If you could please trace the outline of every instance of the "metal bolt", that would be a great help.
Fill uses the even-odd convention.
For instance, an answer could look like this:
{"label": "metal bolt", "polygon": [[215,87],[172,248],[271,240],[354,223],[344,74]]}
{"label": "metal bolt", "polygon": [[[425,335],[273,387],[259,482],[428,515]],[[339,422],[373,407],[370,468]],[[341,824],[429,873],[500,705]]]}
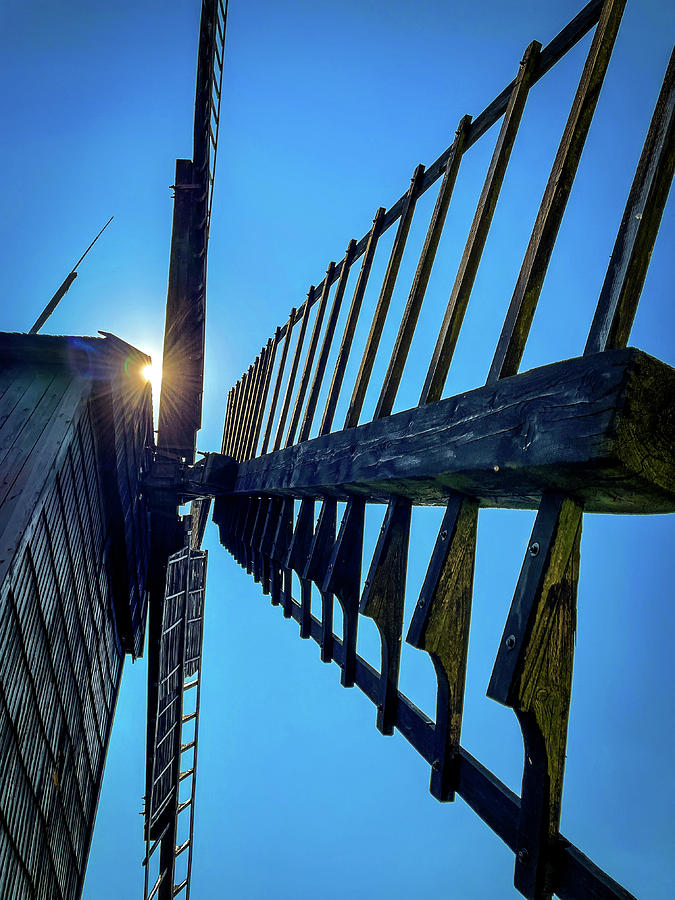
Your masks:
{"label": "metal bolt", "polygon": [[441,767],[441,763],[439,759],[434,760],[434,761],[432,765],[432,769],[437,772],[440,771]]}
{"label": "metal bolt", "polygon": [[440,535],[440,539],[444,542],[447,538],[448,533],[447,530],[443,530]]}
{"label": "metal bolt", "polygon": [[426,599],[427,598],[421,597],[418,602],[418,606],[421,607],[422,607],[425,605]]}
{"label": "metal bolt", "polygon": [[505,643],[508,650],[510,651],[514,649],[516,644],[516,639],[515,635],[511,634],[507,638]]}
{"label": "metal bolt", "polygon": [[532,557],[536,557],[539,553],[540,547],[539,543],[535,541],[531,544],[529,548],[529,552]]}
{"label": "metal bolt", "polygon": [[365,587],[369,587],[370,585],[370,581],[371,580],[367,579],[365,581]]}
{"label": "metal bolt", "polygon": [[526,865],[529,861],[529,854],[527,848],[523,848],[518,851],[518,860],[521,864]]}

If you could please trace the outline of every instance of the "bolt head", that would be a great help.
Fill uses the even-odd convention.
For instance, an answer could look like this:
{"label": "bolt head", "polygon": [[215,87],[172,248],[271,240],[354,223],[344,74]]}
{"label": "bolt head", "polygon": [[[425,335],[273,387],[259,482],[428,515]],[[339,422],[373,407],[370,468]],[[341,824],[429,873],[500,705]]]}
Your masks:
{"label": "bolt head", "polygon": [[447,530],[443,530],[440,535],[440,539],[444,542],[447,538],[448,534]]}
{"label": "bolt head", "polygon": [[536,557],[540,551],[540,547],[539,543],[535,541],[531,544],[529,548],[529,552],[532,557]]}
{"label": "bolt head", "polygon": [[506,639],[505,643],[508,650],[510,651],[514,649],[516,645],[516,639],[515,635],[511,634]]}
{"label": "bolt head", "polygon": [[521,864],[526,865],[529,861],[529,854],[527,848],[523,848],[518,851],[518,860]]}

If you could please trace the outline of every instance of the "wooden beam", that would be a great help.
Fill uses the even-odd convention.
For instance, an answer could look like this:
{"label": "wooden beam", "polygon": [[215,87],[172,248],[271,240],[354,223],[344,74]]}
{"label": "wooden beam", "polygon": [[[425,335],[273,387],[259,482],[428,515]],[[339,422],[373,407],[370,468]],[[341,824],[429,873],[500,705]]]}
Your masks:
{"label": "wooden beam", "polygon": [[404,496],[419,504],[444,505],[453,490],[476,498],[483,507],[538,508],[543,493],[554,490],[573,496],[590,512],[659,513],[675,511],[675,470],[673,429],[669,426],[675,406],[675,370],[637,349],[614,350],[552,364],[423,407],[419,407],[345,431],[334,433],[240,464],[233,493],[276,494],[297,497],[357,497],[385,503],[393,496]]}

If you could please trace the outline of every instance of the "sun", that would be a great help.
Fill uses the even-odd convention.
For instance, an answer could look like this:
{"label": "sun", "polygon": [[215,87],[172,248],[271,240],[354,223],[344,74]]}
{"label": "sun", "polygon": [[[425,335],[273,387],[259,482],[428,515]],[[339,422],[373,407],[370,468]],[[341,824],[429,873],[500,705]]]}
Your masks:
{"label": "sun", "polygon": [[153,382],[153,364],[146,364],[141,371],[142,376],[146,382]]}

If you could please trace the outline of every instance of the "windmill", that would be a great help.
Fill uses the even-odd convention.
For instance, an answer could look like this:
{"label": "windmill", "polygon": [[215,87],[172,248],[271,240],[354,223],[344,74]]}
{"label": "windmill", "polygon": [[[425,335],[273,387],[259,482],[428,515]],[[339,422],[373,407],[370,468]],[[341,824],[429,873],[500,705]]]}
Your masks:
{"label": "windmill", "polygon": [[[322,361],[324,344],[318,325],[316,342],[311,317],[323,309],[323,325],[330,324],[338,290],[345,312],[353,293],[344,286],[344,272],[363,268],[353,263],[371,258],[383,233],[398,221],[410,220],[420,193],[440,181],[447,193],[466,149],[456,142],[425,172],[416,171],[413,189],[387,212],[380,214],[375,228],[349,247],[343,261],[337,264],[279,328],[258,359],[231,392],[227,415],[224,454],[210,454],[202,464],[194,464],[194,434],[199,422],[203,344],[203,279],[208,235],[209,183],[197,162],[204,147],[205,123],[216,111],[214,138],[217,134],[217,90],[206,104],[203,79],[199,78],[196,123],[201,123],[192,159],[177,167],[170,293],[167,309],[166,376],[156,456],[152,472],[142,489],[153,501],[153,551],[151,596],[148,755],[148,787],[146,793],[148,856],[157,864],[158,878],[155,897],[190,888],[186,878],[176,879],[176,851],[181,861],[190,858],[193,842],[178,844],[172,839],[179,815],[190,817],[194,807],[192,790],[188,792],[189,803],[179,811],[178,784],[192,788],[195,765],[177,770],[175,749],[192,740],[181,740],[159,766],[156,746],[176,723],[196,727],[198,708],[184,704],[181,716],[174,713],[186,697],[193,698],[199,690],[198,652],[201,636],[199,619],[205,560],[199,549],[201,532],[208,510],[207,497],[219,494],[217,517],[224,543],[279,604],[288,618],[299,620],[303,637],[319,638],[323,659],[339,664],[345,683],[354,680],[379,707],[377,725],[384,732],[402,726],[431,768],[433,790],[446,799],[456,780],[456,743],[443,747],[437,739],[447,734],[448,695],[439,696],[438,721],[432,731],[430,721],[417,722],[415,709],[397,694],[396,654],[389,650],[381,671],[364,665],[343,635],[331,633],[330,612],[345,603],[349,608],[347,636],[355,638],[359,616],[376,606],[377,591],[364,592],[356,577],[354,561],[344,554],[339,560],[343,584],[326,584],[326,568],[334,568],[339,506],[331,523],[333,500],[341,502],[367,495],[363,484],[356,490],[332,476],[320,483],[298,481],[292,489],[280,477],[276,482],[259,457],[268,457],[287,473],[295,472],[304,479],[310,474],[301,459],[310,460],[318,445],[342,453],[341,462],[348,466],[350,453],[343,429],[333,433],[327,428],[322,446],[307,440],[308,402],[314,395],[312,365]],[[487,816],[490,798],[496,802],[498,832],[516,852],[520,883],[531,893],[525,881],[528,869],[549,877],[550,861],[546,846],[530,849],[515,844],[525,823],[518,821],[515,798],[494,784],[466,753],[460,752],[458,794],[468,789],[485,790],[487,778],[493,790],[482,809]],[[407,508],[405,503],[391,498],[381,483],[369,496],[387,502],[386,541],[378,545],[377,559],[373,559],[374,582],[380,592],[392,546],[399,566],[405,541]],[[464,548],[471,556],[472,504],[460,505],[455,498],[432,554],[437,576],[444,563],[443,547]],[[210,75],[209,86],[215,88],[223,52],[217,41],[224,37],[224,9],[215,10],[218,23],[214,28],[214,4],[204,3],[200,36],[200,70]],[[606,13],[602,30],[607,35],[609,15],[615,27],[620,4],[590,3],[560,36],[543,50],[530,49],[529,63],[537,52],[547,54],[547,63]],[[645,152],[654,165],[661,196],[668,172],[662,158],[663,140],[655,139]],[[556,540],[550,528],[543,541],[538,533],[527,546],[526,562],[531,566],[544,563],[543,545]],[[425,649],[430,623],[419,613],[407,634],[410,645]],[[589,876],[575,848],[566,847],[562,868],[568,881],[575,862],[582,867],[572,871],[577,878]],[[359,504],[353,501],[344,527],[359,544]],[[177,513],[178,501],[193,498],[188,535]],[[324,607],[319,620],[305,599],[320,584]],[[634,233],[621,259],[635,272]],[[301,330],[312,356],[294,350],[291,341]],[[476,138],[480,129],[465,121],[459,131],[464,140]],[[388,646],[394,645],[398,622],[384,622]],[[515,628],[504,635],[504,654],[516,652],[509,639],[517,636]],[[279,373],[282,358],[295,377],[285,383]],[[300,576],[302,596],[294,598],[289,588],[294,578]],[[465,604],[470,591],[466,581],[459,584],[458,598]],[[166,674],[178,666],[183,682],[170,682]],[[434,572],[430,570],[430,605],[438,601],[438,591],[433,592]],[[541,525],[551,524],[558,512],[547,508]],[[663,203],[652,202],[651,228]],[[497,681],[492,693],[513,700]],[[400,597],[391,596],[380,608],[397,607]],[[165,636],[182,629],[182,637],[171,643]],[[663,135],[663,116],[650,134]],[[315,406],[314,427],[318,426],[322,406]],[[527,69],[519,81],[521,96],[527,79]],[[345,578],[351,578],[351,597],[346,596]],[[382,428],[389,427],[389,416],[382,414]],[[348,543],[343,533],[339,543],[343,552]],[[654,490],[650,498],[655,504],[660,492]],[[599,369],[593,373],[602,379],[607,372]],[[155,890],[154,882],[149,882],[146,894]],[[565,515],[569,517],[572,504],[565,504]],[[276,394],[276,413],[269,411]],[[318,521],[314,514],[320,510],[326,514]],[[380,412],[390,402],[384,396]],[[266,394],[268,403],[255,403]],[[621,398],[613,394],[618,409]],[[324,375],[331,371],[322,363]],[[309,425],[309,438],[316,438]],[[380,677],[387,665],[387,677]]]}
{"label": "windmill", "polygon": [[[672,403],[672,373],[660,363],[625,347],[673,172],[672,61],[656,106],[583,356],[519,373],[529,330],[621,20],[624,3],[592,1],[546,46],[530,43],[513,80],[475,119],[461,118],[454,141],[429,167],[417,166],[408,189],[389,209],[379,208],[368,233],[349,242],[343,257],[290,313],[228,395],[222,451],[193,464],[203,345],[203,304],[178,304],[172,286],[203,278],[201,263],[192,277],[184,223],[194,221],[179,191],[208,189],[189,164],[178,171],[157,461],[147,486],[153,498],[153,577],[166,568],[166,593],[150,614],[148,857],[160,851],[159,877],[147,896],[189,888],[189,876],[174,883],[174,858],[192,848],[192,838],[175,843],[175,818],[194,809],[194,794],[179,802],[178,784],[194,776],[194,765],[180,773],[179,749],[196,749],[196,736],[180,744],[176,717],[163,719],[169,707],[182,710],[181,689],[199,691],[198,654],[205,560],[198,550],[207,496],[214,496],[221,541],[289,619],[298,620],[301,637],[318,641],[323,661],[337,663],[344,687],[358,685],[377,707],[377,729],[389,736],[397,729],[431,766],[431,794],[442,802],[461,796],[515,854],[515,886],[525,897],[631,896],[559,833],[573,649],[581,524],[584,512],[672,512],[671,449],[656,412]],[[507,166],[530,90],[591,30],[593,37],[485,384],[473,392],[443,399],[443,391]],[[478,510],[488,505],[538,509],[487,694],[516,712],[527,752],[521,797],[515,795],[461,746],[460,739]],[[393,410],[463,156],[498,121],[501,129],[416,410]],[[412,507],[419,503],[446,507],[405,641],[431,656],[438,678],[436,720],[429,720],[399,689],[405,587]],[[418,199],[438,183],[438,196],[372,421],[362,421],[364,403]],[[394,225],[396,233],[343,426],[335,430],[335,415],[363,299],[381,236]],[[654,424],[645,432],[646,453],[659,459],[647,484],[633,468],[619,434],[634,433],[636,409]],[[366,503],[385,504],[386,511],[365,580],[361,580]],[[374,619],[381,639],[381,667],[376,670],[356,652],[360,615]],[[177,497],[193,501],[188,542],[176,520],[157,511],[175,509]],[[607,401],[619,428],[608,428],[598,408],[596,422],[575,414],[578,403],[590,410]],[[342,337],[333,344],[349,277],[358,271]],[[160,760],[159,746],[173,729],[175,751]],[[332,616],[338,602],[344,619],[342,637],[333,633]],[[642,390],[649,382],[663,387],[650,401]],[[312,613],[312,591],[321,594],[321,615]],[[168,676],[179,669],[184,681],[172,687]],[[187,374],[171,387],[172,367]],[[336,353],[332,381],[327,367],[331,352]],[[301,595],[293,597],[293,578],[300,582]],[[198,707],[185,720],[197,724]],[[562,423],[551,410],[566,409]],[[512,445],[497,436],[512,433]]]}
{"label": "windmill", "polygon": [[[224,476],[208,458],[195,466],[196,434],[201,424],[205,330],[206,268],[219,124],[228,0],[203,0],[200,21],[192,160],[180,159],[175,163],[174,208],[155,462],[145,486],[151,498],[151,536],[150,604],[148,634],[148,706],[145,817],[146,854],[145,861],[145,898],[172,898],[183,892],[189,898],[194,814],[206,556],[200,547],[210,503],[210,479]],[[188,836],[179,846],[176,842],[180,817],[189,819]],[[186,523],[178,516],[178,505],[194,496]],[[176,867],[185,860],[184,876],[177,880]],[[158,860],[156,879],[150,879],[151,864]]]}

